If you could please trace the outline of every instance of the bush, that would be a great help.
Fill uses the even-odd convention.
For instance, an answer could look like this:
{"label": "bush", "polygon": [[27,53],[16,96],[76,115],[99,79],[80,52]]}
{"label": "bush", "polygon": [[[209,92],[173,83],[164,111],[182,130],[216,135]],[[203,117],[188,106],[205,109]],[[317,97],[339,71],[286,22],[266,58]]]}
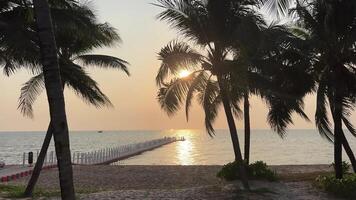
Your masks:
{"label": "bush", "polygon": [[249,177],[260,179],[266,179],[270,181],[276,181],[277,179],[277,173],[268,168],[267,164],[262,161],[258,161],[254,163],[249,165],[248,169],[248,173]]}
{"label": "bush", "polygon": [[[252,179],[265,179],[271,181],[275,181],[277,180],[277,176],[276,172],[269,169],[267,165],[267,164],[262,161],[258,161],[249,165],[247,168],[248,177]],[[217,173],[217,177],[230,181],[234,180],[239,179],[239,175],[238,173],[239,167],[241,163],[239,163],[235,161],[227,164],[223,166],[223,168]]]}
{"label": "bush", "polygon": [[230,181],[238,179],[238,170],[239,164],[236,162],[231,162],[223,166],[221,170],[217,173],[217,177],[224,179],[228,181]]}
{"label": "bush", "polygon": [[[350,169],[350,164],[348,162],[344,161],[342,163],[342,172],[343,174],[347,174]],[[334,170],[335,168],[335,163],[332,163],[331,166],[333,166]]]}
{"label": "bush", "polygon": [[356,174],[346,174],[343,179],[336,179],[334,175],[322,176],[318,176],[316,179],[316,185],[324,190],[337,196],[352,199],[356,199]]}

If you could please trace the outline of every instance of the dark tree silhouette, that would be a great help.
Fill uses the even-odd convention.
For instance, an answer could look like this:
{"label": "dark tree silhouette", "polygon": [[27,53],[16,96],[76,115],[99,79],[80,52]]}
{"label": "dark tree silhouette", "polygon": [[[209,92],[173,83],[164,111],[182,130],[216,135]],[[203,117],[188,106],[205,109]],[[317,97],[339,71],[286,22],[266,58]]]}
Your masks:
{"label": "dark tree silhouette", "polygon": [[71,163],[71,157],[67,121],[66,116],[64,99],[57,55],[57,50],[51,18],[50,9],[47,0],[34,0],[34,7],[37,27],[40,44],[40,48],[42,60],[45,83],[51,119],[51,125],[53,132],[56,152],[58,163],[59,175],[62,199],[67,200],[75,200],[75,195],[73,181],[73,175]]}
{"label": "dark tree silhouette", "polygon": [[[315,75],[317,82],[317,108],[315,116],[317,126],[321,134],[330,140],[334,142],[334,152],[335,172],[336,178],[342,178],[342,146],[343,144],[355,170],[356,165],[355,158],[345,136],[342,128],[343,124],[356,137],[356,132],[349,118],[355,106],[356,98],[356,67],[355,69],[356,36],[355,32],[356,28],[356,2],[352,0],[340,0],[322,1],[317,0],[307,3],[298,1],[295,10],[299,17],[298,24],[305,29],[303,36],[305,41],[305,46],[308,47],[310,59],[313,60],[311,67]],[[327,106],[329,104],[334,126],[333,132],[330,127],[330,122],[327,115]]]}

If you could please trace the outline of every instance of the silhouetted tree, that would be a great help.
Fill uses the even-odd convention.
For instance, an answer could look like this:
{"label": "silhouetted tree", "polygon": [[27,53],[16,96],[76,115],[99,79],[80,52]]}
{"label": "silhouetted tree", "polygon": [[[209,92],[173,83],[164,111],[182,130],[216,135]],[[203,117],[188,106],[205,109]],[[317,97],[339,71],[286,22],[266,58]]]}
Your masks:
{"label": "silhouetted tree", "polygon": [[[236,66],[235,60],[229,58],[234,52],[232,47],[234,43],[238,29],[242,32],[244,27],[257,28],[258,23],[261,19],[252,8],[260,2],[256,1],[230,1],[226,0],[222,1],[213,0],[207,1],[195,1],[161,0],[158,5],[166,10],[159,15],[159,18],[168,22],[190,41],[194,42],[198,46],[205,51],[199,51],[192,49],[188,43],[173,41],[161,50],[159,59],[163,61],[158,73],[156,81],[161,88],[158,95],[162,108],[171,114],[177,111],[185,100],[187,117],[193,96],[197,96],[205,112],[205,125],[207,130],[210,135],[214,134],[212,123],[215,119],[217,115],[219,105],[223,105],[229,127],[235,154],[235,160],[243,164],[233,113],[237,116],[241,115],[241,111],[238,105],[243,93],[237,91],[240,90],[232,80],[238,79],[233,71]],[[191,70],[191,75],[184,78],[176,78],[177,74],[184,69]],[[241,174],[247,176],[243,170]],[[239,74],[243,79],[245,77]]]}
{"label": "silhouetted tree", "polygon": [[[238,77],[234,83],[236,88],[240,88],[240,91],[235,91],[243,94],[244,107],[245,149],[245,162],[249,163],[250,143],[250,135],[249,96],[256,95],[265,101],[268,106],[269,111],[267,116],[268,122],[273,130],[277,132],[282,137],[284,137],[287,126],[293,122],[291,117],[292,113],[296,113],[306,120],[309,120],[303,110],[304,105],[303,100],[304,96],[313,91],[314,83],[312,75],[306,71],[309,60],[302,57],[299,53],[288,47],[292,44],[298,42],[298,39],[290,33],[286,27],[272,24],[268,26],[261,20],[255,29],[248,29],[244,27],[241,32],[237,32],[237,35],[234,47],[236,49],[234,65],[232,72]],[[299,87],[302,82],[304,87]],[[298,60],[292,62],[291,59]],[[243,74],[244,78],[240,79]]]}
{"label": "silhouetted tree", "polygon": [[[112,104],[108,98],[103,94],[95,81],[86,73],[85,68],[90,65],[97,66],[108,69],[109,68],[122,70],[129,75],[127,66],[127,62],[119,58],[104,55],[88,54],[92,49],[100,47],[109,47],[120,41],[120,38],[113,28],[108,23],[103,24],[97,23],[96,17],[90,9],[84,5],[76,4],[71,4],[65,6],[54,4],[50,8],[55,12],[52,12],[53,22],[57,28],[55,32],[57,43],[61,77],[63,90],[67,86],[74,90],[84,101],[94,106],[99,107]],[[33,117],[33,113],[32,105],[39,94],[44,87],[44,79],[42,70],[35,70],[41,72],[26,82],[21,91],[20,102],[19,107],[24,115]],[[39,176],[43,163],[51,138],[52,134],[50,125],[43,144],[32,175],[25,192],[26,197],[32,195],[33,190]]]}
{"label": "silhouetted tree", "polygon": [[[317,108],[315,116],[317,126],[321,134],[329,139],[334,141],[334,151],[335,173],[337,178],[342,178],[342,143],[347,152],[355,169],[354,156],[345,136],[342,127],[342,123],[356,137],[356,132],[351,122],[348,118],[355,106],[356,98],[356,70],[355,66],[356,62],[356,45],[355,47],[356,39],[356,2],[352,0],[335,0],[327,1],[315,0],[307,2],[298,2],[295,10],[299,18],[298,22],[301,27],[305,29],[303,36],[307,47],[310,58],[313,61],[311,67],[318,83],[317,88]],[[327,106],[329,103],[334,125],[333,132],[330,127],[330,122],[327,115]]]}
{"label": "silhouetted tree", "polygon": [[53,129],[54,140],[58,162],[59,175],[62,199],[67,200],[75,200],[75,195],[73,181],[73,175],[71,163],[71,157],[69,141],[68,128],[66,116],[64,99],[57,55],[57,51],[51,19],[50,10],[47,0],[34,0],[34,7],[37,27],[40,44],[41,55],[42,59],[45,83],[49,105],[51,120],[51,126]]}

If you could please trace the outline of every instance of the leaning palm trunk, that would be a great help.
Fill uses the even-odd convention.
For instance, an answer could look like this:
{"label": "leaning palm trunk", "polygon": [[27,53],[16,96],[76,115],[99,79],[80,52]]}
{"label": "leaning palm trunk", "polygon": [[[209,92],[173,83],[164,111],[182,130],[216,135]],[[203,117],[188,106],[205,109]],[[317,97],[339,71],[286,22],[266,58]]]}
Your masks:
{"label": "leaning palm trunk", "polygon": [[222,100],[229,128],[232,142],[234,151],[235,159],[239,164],[239,174],[241,178],[242,183],[245,189],[249,190],[249,186],[248,181],[246,170],[242,157],[239,141],[237,133],[236,125],[235,124],[233,115],[231,110],[230,105],[229,99],[227,94],[221,77],[219,77],[218,80]]}
{"label": "leaning palm trunk", "polygon": [[34,0],[34,6],[40,44],[40,45],[45,83],[51,119],[51,126],[53,129],[53,133],[58,164],[60,185],[61,189],[61,196],[63,200],[71,200],[75,199],[73,180],[73,175],[71,161],[71,157],[69,145],[69,139],[68,128],[65,110],[65,106],[62,86],[57,55],[57,51],[49,6],[47,0]]}
{"label": "leaning palm trunk", "polygon": [[43,166],[44,162],[47,152],[49,145],[51,141],[52,136],[52,132],[53,130],[50,123],[42,146],[34,168],[33,172],[29,181],[26,188],[24,195],[26,197],[28,197],[32,196],[34,188],[36,184]]}
{"label": "leaning palm trunk", "polygon": [[356,173],[356,159],[354,154],[348,142],[346,137],[345,136],[344,132],[342,131],[341,137],[342,141],[342,144],[350,160],[351,164],[353,168],[354,173]]}
{"label": "leaning palm trunk", "polygon": [[250,139],[251,135],[250,130],[250,114],[249,105],[249,94],[246,92],[244,95],[244,125],[245,137],[244,154],[244,161],[245,161],[247,165],[249,165],[250,155]]}

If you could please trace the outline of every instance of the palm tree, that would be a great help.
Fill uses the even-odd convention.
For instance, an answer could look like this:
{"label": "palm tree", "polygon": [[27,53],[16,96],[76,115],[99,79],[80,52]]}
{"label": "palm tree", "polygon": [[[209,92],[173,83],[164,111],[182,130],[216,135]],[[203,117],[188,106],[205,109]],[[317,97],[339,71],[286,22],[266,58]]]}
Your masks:
{"label": "palm tree", "polygon": [[[304,105],[303,100],[304,96],[313,91],[314,82],[311,74],[306,71],[308,60],[303,58],[300,53],[288,48],[291,44],[297,42],[297,38],[290,34],[284,26],[272,24],[268,26],[261,24],[254,34],[250,32],[247,34],[249,38],[243,37],[238,39],[237,49],[243,49],[236,52],[235,60],[239,60],[243,62],[236,62],[235,68],[240,68],[245,71],[246,77],[244,83],[236,83],[236,87],[240,87],[243,94],[244,107],[245,151],[244,161],[249,163],[250,151],[250,134],[249,95],[256,95],[262,98],[268,106],[269,110],[267,117],[269,123],[272,129],[278,133],[282,137],[284,137],[287,126],[292,123],[291,113],[295,112],[303,118],[309,120],[303,110]],[[292,58],[299,58],[297,62],[290,62]],[[304,87],[300,88],[300,83],[303,83]]]}
{"label": "palm tree", "polygon": [[61,192],[62,199],[69,200],[75,200],[75,195],[73,181],[73,175],[71,163],[71,157],[68,130],[62,84],[61,80],[55,40],[51,18],[50,9],[47,1],[41,0],[34,0],[34,6],[39,39],[44,72],[45,84],[49,104],[51,119],[51,127],[52,125],[58,163]]}
{"label": "palm tree", "polygon": [[[84,101],[97,107],[112,105],[109,100],[101,91],[97,84],[85,71],[86,66],[95,65],[104,68],[110,68],[122,70],[129,75],[126,61],[115,57],[103,55],[89,54],[82,54],[90,52],[93,49],[98,47],[111,46],[121,41],[115,30],[110,25],[97,23],[96,17],[89,8],[83,5],[75,4],[63,7],[55,4],[51,6],[54,26],[58,27],[55,32],[57,43],[62,84],[63,89],[67,86],[74,90]],[[26,82],[21,90],[20,102],[19,107],[24,115],[32,117],[33,113],[32,105],[41,91],[43,90],[44,86],[43,72],[36,70],[40,73],[36,75],[27,82]],[[52,135],[52,126],[50,125],[47,132],[33,173],[25,191],[25,196],[31,196],[41,170],[43,163]],[[63,15],[67,16],[67,20]]]}
{"label": "palm tree", "polygon": [[[165,9],[158,17],[162,20],[166,20],[183,35],[192,42],[199,46],[201,51],[194,50],[189,44],[181,41],[173,41],[161,50],[159,57],[162,63],[157,76],[156,81],[160,88],[158,96],[161,106],[170,115],[177,111],[185,100],[187,119],[190,105],[194,96],[197,96],[200,103],[203,107],[205,112],[205,127],[210,135],[214,135],[214,129],[212,124],[217,115],[218,105],[223,105],[229,127],[235,154],[235,160],[242,164],[243,162],[233,114],[240,115],[241,111],[238,105],[242,93],[234,92],[237,88],[232,84],[232,80],[237,78],[231,72],[235,65],[234,61],[228,58],[233,54],[232,45],[238,28],[248,26],[252,28],[257,28],[257,22],[262,19],[250,8],[258,4],[253,1],[219,1],[215,0],[203,1],[165,0],[160,0],[157,5]],[[190,76],[183,78],[175,78],[183,70],[191,71]],[[246,176],[243,163],[240,172],[242,176]],[[246,181],[244,186],[248,187]]]}
{"label": "palm tree", "polygon": [[[104,68],[113,68],[122,70],[129,74],[127,67],[127,62],[118,58],[104,55],[87,54],[94,48],[111,46],[121,41],[115,30],[107,23],[102,24],[98,23],[95,14],[86,6],[73,1],[61,1],[51,0],[49,3],[51,9],[58,49],[58,53],[60,60],[63,89],[66,84],[77,93],[84,101],[97,107],[106,106],[111,106],[109,99],[103,94],[95,81],[86,73],[85,68],[91,65],[95,65]],[[36,26],[32,14],[32,5],[30,1],[9,1],[1,3],[0,22],[0,42],[1,48],[0,62],[3,66],[5,74],[9,75],[14,72],[19,68],[27,67],[36,75],[22,87],[19,107],[24,115],[32,117],[33,115],[32,105],[39,94],[44,88],[44,77],[40,65],[38,45],[33,45],[39,43],[35,31]],[[46,153],[52,136],[51,125],[50,125],[45,138],[39,157],[25,193],[28,197],[31,195],[36,182],[41,170]]]}
{"label": "palm tree", "polygon": [[[342,143],[347,151],[355,170],[354,156],[348,143],[342,128],[343,123],[351,133],[356,137],[356,132],[351,122],[348,118],[355,106],[356,98],[356,68],[354,67],[356,63],[355,57],[356,49],[355,42],[356,44],[356,23],[356,2],[351,0],[331,1],[324,1],[317,0],[304,3],[298,2],[295,9],[299,17],[298,23],[306,30],[305,41],[309,48],[310,57],[313,61],[311,67],[315,74],[318,83],[317,92],[317,108],[315,116],[316,120],[316,124],[321,134],[330,140],[334,140],[334,152],[335,172],[336,178],[342,178]],[[327,113],[327,105],[329,104],[334,126],[333,132],[330,127],[330,122]]]}

